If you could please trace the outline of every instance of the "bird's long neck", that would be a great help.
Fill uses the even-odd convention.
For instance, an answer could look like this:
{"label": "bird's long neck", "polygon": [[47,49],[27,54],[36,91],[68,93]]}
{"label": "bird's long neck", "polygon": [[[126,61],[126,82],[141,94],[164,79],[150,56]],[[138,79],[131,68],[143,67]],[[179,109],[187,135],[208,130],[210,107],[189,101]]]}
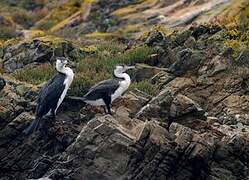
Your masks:
{"label": "bird's long neck", "polygon": [[69,67],[62,66],[58,66],[57,65],[56,70],[61,73],[66,75],[67,77],[68,73],[69,68],[71,70]]}
{"label": "bird's long neck", "polygon": [[121,79],[122,79],[128,83],[129,85],[131,81],[131,80],[129,75],[126,73],[115,73],[114,71],[114,77]]}
{"label": "bird's long neck", "polygon": [[66,75],[67,77],[68,78],[72,81],[74,74],[71,68],[63,66],[61,67],[56,67],[56,68],[58,72]]}

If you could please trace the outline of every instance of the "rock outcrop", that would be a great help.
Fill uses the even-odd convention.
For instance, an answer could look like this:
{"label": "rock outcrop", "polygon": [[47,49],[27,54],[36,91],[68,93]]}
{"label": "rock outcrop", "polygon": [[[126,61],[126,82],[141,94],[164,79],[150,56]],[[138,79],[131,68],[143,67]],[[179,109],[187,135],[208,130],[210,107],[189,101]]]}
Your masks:
{"label": "rock outcrop", "polygon": [[[81,106],[82,104],[65,100],[57,115],[56,122],[44,117],[44,125],[48,131],[47,135],[39,131],[29,137],[23,136],[22,131],[33,119],[36,104],[35,100],[37,88],[24,83],[7,80],[7,84],[3,83],[0,96],[0,179],[22,180],[27,179],[45,179],[86,180],[99,179],[110,180],[115,179],[142,180],[146,179],[150,180],[171,179],[179,180],[186,179],[249,179],[249,123],[248,119],[249,105],[249,72],[247,66],[239,67],[232,60],[224,43],[218,40],[225,32],[219,28],[201,26],[166,36],[151,32],[147,45],[155,51],[155,61],[148,65],[139,64],[137,72],[134,78],[138,80],[146,80],[159,87],[160,93],[153,97],[141,91],[131,90],[113,104],[114,116],[100,114],[100,110]],[[27,50],[22,43],[18,56]],[[11,57],[15,58],[15,54],[11,53],[5,63],[10,61]],[[43,57],[45,51],[38,51],[38,57]],[[7,47],[8,52],[12,52],[10,48],[15,46]],[[5,69],[10,72],[16,68]],[[18,69],[26,65],[22,63]]]}
{"label": "rock outcrop", "polygon": [[80,53],[79,49],[75,48],[71,42],[55,37],[49,36],[47,37],[37,38],[30,41],[25,42],[21,42],[17,44],[7,44],[4,48],[4,52],[2,57],[3,59],[3,68],[5,72],[10,73],[14,72],[17,69],[23,68],[25,66],[32,63],[40,63],[53,62],[55,57],[58,56],[68,56],[72,59],[75,59],[76,54],[80,54]]}
{"label": "rock outcrop", "polygon": [[3,79],[5,78],[0,77],[0,91],[5,87],[6,83],[7,82]]}

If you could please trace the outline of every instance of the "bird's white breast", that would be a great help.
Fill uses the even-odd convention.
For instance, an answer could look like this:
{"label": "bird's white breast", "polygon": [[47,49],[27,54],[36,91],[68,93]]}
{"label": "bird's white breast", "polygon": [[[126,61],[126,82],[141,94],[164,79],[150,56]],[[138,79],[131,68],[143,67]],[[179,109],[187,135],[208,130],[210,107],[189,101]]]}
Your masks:
{"label": "bird's white breast", "polygon": [[119,97],[128,89],[131,82],[130,77],[128,74],[124,73],[123,76],[124,80],[122,81],[120,81],[118,89],[117,89],[111,97],[111,100],[112,102]]}
{"label": "bird's white breast", "polygon": [[57,110],[64,99],[69,88],[73,80],[74,74],[72,70],[73,69],[71,69],[67,67],[64,72],[65,72],[66,77],[63,84],[65,85],[65,87],[57,104],[57,106],[55,112],[55,114]]}

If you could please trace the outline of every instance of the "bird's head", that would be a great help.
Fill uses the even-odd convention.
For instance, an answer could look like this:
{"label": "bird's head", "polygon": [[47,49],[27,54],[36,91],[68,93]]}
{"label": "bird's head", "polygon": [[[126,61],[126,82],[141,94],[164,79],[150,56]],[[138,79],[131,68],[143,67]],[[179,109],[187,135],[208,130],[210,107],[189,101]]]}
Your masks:
{"label": "bird's head", "polygon": [[114,69],[114,75],[119,74],[121,74],[125,72],[130,69],[135,69],[135,66],[129,66],[121,64],[117,65],[116,65]]}
{"label": "bird's head", "polygon": [[56,69],[58,70],[64,68],[62,67],[66,67],[64,66],[68,63],[68,59],[64,57],[57,57],[56,60]]}

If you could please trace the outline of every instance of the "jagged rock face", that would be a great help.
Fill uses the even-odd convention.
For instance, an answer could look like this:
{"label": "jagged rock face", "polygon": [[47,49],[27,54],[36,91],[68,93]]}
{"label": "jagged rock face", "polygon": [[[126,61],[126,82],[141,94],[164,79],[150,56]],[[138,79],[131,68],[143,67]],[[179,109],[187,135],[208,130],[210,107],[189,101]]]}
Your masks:
{"label": "jagged rock face", "polygon": [[0,78],[0,91],[4,88],[6,84],[5,80],[1,77]]}
{"label": "jagged rock face", "polygon": [[[49,40],[49,36],[47,40],[34,39],[33,41],[29,42],[21,42],[15,45],[8,45],[8,46],[4,48],[3,59],[3,68],[5,72],[10,73],[27,65],[33,63],[39,63],[52,62],[56,56],[62,56],[69,55],[69,57],[73,59],[75,58],[73,55],[73,50],[75,50],[70,42],[57,40],[59,39],[54,40],[51,36],[50,39]],[[55,41],[59,41],[60,42],[53,42]],[[52,44],[55,43],[54,45]]]}
{"label": "jagged rock face", "polygon": [[[249,123],[248,119],[249,105],[248,93],[249,89],[249,72],[247,67],[237,68],[236,63],[232,62],[225,46],[217,39],[222,36],[223,30],[211,31],[212,28],[202,27],[161,38],[149,45],[156,50],[158,60],[154,64],[161,67],[152,67],[148,65],[140,65],[137,79],[147,79],[160,87],[160,93],[153,97],[137,91],[130,91],[112,105],[115,112],[114,116],[100,114],[77,103],[65,101],[59,110],[55,123],[48,118],[44,118],[45,124],[49,134],[45,135],[38,131],[30,137],[25,137],[21,133],[34,118],[35,104],[35,90],[27,88],[30,93],[21,92],[14,88],[20,85],[10,81],[0,93],[0,177],[4,179],[66,179],[70,180],[115,179],[147,180],[170,179],[249,179],[249,162]],[[172,55],[175,59],[170,61]]]}
{"label": "jagged rock face", "polygon": [[188,71],[193,71],[197,69],[203,61],[205,58],[203,52],[193,51],[189,49],[185,49],[181,51],[177,54],[177,56],[178,58],[176,62],[170,66],[170,72],[171,72],[176,75],[181,75],[187,72]]}
{"label": "jagged rock face", "polygon": [[[177,123],[173,123],[168,131],[154,122],[145,122],[116,115],[115,117],[107,116],[99,117],[90,121],[82,130],[74,141],[56,161],[48,157],[37,159],[36,165],[29,173],[31,178],[36,178],[40,177],[52,179],[70,179],[81,180],[83,176],[86,179],[164,179],[213,179],[221,177],[231,179],[238,177],[242,179],[248,177],[248,167],[244,164],[247,160],[248,143],[246,133],[233,136],[227,136],[224,134],[218,134],[213,127],[208,125],[204,126],[200,129],[194,129],[181,125]],[[233,162],[236,161],[236,166]]]}

